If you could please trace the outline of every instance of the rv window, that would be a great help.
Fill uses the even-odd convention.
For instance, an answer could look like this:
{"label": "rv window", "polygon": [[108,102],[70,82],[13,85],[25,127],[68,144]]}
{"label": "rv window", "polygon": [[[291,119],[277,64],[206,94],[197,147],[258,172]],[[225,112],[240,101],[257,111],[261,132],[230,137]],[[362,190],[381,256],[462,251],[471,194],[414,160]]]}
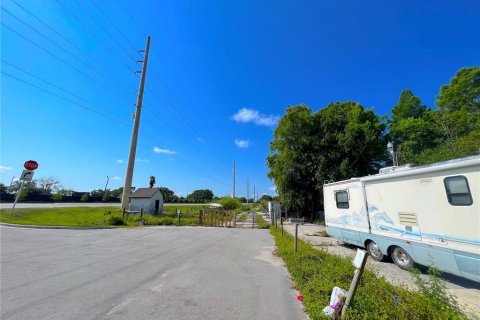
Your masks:
{"label": "rv window", "polygon": [[470,206],[473,202],[469,188],[467,179],[463,176],[454,176],[452,177],[448,177],[444,179],[444,183],[447,195],[448,200],[451,205],[458,206]]}
{"label": "rv window", "polygon": [[337,209],[338,208],[344,209],[348,209],[349,207],[348,192],[346,191],[338,191],[335,193]]}

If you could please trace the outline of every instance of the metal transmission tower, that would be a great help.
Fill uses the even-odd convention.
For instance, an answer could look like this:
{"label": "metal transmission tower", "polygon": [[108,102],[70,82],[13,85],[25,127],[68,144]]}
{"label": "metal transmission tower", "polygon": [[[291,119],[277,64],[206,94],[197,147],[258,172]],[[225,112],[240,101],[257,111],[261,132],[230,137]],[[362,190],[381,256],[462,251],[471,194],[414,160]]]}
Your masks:
{"label": "metal transmission tower", "polygon": [[138,61],[143,63],[143,67],[141,73],[139,92],[137,99],[135,117],[130,149],[125,181],[123,192],[122,201],[122,208],[128,209],[129,205],[129,198],[131,194],[131,188],[133,176],[134,164],[135,160],[138,135],[141,113],[143,98],[144,90],[144,86],[146,77],[148,60],[150,44],[151,37],[149,35],[147,38],[144,61]]}

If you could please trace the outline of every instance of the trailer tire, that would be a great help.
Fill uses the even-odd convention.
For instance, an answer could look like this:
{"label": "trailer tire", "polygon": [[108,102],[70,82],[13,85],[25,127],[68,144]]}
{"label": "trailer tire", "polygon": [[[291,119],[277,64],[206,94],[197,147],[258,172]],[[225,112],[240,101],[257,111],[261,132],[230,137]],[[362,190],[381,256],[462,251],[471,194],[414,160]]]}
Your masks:
{"label": "trailer tire", "polygon": [[387,258],[386,257],[380,250],[375,242],[370,240],[369,242],[368,240],[366,247],[369,254],[372,258],[378,261],[383,261]]}
{"label": "trailer tire", "polygon": [[390,255],[394,263],[400,268],[404,270],[409,270],[413,268],[414,262],[410,255],[402,248],[397,246],[391,249],[391,253]]}

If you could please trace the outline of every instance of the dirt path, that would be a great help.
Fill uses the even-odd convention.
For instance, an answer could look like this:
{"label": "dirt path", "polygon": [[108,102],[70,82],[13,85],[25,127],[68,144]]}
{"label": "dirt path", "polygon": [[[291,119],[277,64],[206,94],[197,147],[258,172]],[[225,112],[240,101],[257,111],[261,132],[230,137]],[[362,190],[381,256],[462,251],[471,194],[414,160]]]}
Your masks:
{"label": "dirt path", "polygon": [[[458,302],[462,308],[467,311],[468,315],[475,319],[480,319],[480,284],[458,277],[449,275],[445,275],[443,278],[448,292],[456,296]],[[318,249],[340,256],[354,258],[357,247],[344,244],[343,242],[333,238],[321,236],[325,231],[325,227],[320,225],[312,224],[299,225],[298,232],[299,238],[311,244]],[[373,259],[367,259],[367,266],[368,269],[383,277],[393,284],[415,288],[414,279],[410,272],[401,269],[391,262],[379,262]],[[293,235],[295,231],[295,224],[286,222],[283,229]],[[427,279],[428,275],[422,275],[423,278]]]}

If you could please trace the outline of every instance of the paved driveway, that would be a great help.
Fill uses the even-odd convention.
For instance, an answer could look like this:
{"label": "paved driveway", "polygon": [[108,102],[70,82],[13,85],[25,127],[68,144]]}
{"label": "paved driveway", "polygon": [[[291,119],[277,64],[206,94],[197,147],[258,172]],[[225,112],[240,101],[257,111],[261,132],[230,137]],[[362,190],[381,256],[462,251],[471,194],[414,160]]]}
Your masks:
{"label": "paved driveway", "polygon": [[273,240],[267,230],[205,228],[153,227],[105,230],[47,230],[1,227],[1,319],[246,319],[307,319],[291,287],[291,282],[281,260],[272,255]]}

